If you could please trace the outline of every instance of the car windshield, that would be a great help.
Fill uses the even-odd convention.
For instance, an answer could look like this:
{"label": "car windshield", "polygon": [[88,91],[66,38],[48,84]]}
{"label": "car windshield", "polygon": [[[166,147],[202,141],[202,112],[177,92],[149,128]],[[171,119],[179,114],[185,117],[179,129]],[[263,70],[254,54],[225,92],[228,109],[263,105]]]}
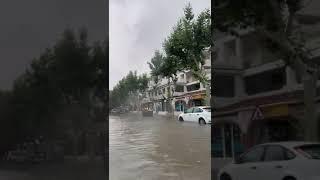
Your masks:
{"label": "car windshield", "polygon": [[205,108],[202,109],[206,110],[204,111],[211,112],[211,108],[209,107]]}
{"label": "car windshield", "polygon": [[294,148],[296,149],[301,153],[302,153],[306,156],[312,159],[320,159],[320,144],[314,144],[310,145],[305,145]]}

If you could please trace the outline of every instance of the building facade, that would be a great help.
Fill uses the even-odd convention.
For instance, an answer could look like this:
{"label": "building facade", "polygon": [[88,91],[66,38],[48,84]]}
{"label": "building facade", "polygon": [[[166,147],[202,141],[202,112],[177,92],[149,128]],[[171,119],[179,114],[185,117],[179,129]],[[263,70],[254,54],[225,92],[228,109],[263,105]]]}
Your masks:
{"label": "building facade", "polygon": [[[195,106],[201,106],[205,105],[206,93],[206,89],[204,84],[200,83],[197,79],[193,77],[191,71],[181,72],[177,73],[177,80],[175,84],[172,82],[169,83],[169,80],[165,78],[160,79],[158,83],[156,83],[152,80],[149,81],[148,88],[144,94],[143,102],[144,104],[149,103],[153,103],[153,110],[155,113],[173,111],[177,114],[181,113],[186,109]],[[211,79],[211,57],[208,53],[205,63],[202,67],[206,74],[210,83]]]}
{"label": "building facade", "polygon": [[[215,37],[216,47],[214,50],[213,65],[215,81],[214,84],[214,108],[212,132],[213,132],[212,145],[212,152],[214,157],[234,157],[241,153],[246,149],[256,144],[273,141],[301,140],[303,137],[301,130],[303,125],[304,111],[303,99],[304,95],[302,80],[283,60],[275,58],[274,53],[263,47],[254,31],[243,31],[238,38],[218,32]],[[301,21],[303,30],[306,32],[307,46],[311,49],[314,56],[314,61],[318,61],[319,57],[318,44],[320,41],[319,35],[320,17],[313,17],[313,21],[305,22]],[[318,80],[317,84],[316,107],[318,114],[320,111],[318,100],[320,93]],[[302,18],[308,15],[301,15]]]}

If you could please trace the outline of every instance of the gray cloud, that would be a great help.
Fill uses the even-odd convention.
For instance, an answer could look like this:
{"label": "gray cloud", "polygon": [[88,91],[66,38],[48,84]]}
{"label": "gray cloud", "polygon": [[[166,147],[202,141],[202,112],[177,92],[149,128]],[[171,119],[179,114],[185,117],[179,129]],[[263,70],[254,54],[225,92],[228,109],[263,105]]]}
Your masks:
{"label": "gray cloud", "polygon": [[91,41],[102,40],[107,36],[106,28],[107,22],[107,0],[67,0],[69,1],[61,0],[50,1],[36,0],[21,1],[13,0],[6,0],[1,2],[0,11],[0,58],[0,89],[7,89],[11,87],[14,79],[23,72],[31,60],[33,58],[38,56],[46,47],[50,47],[57,40],[58,36],[64,29],[68,27],[76,29],[83,26],[87,27],[89,33],[89,37]]}
{"label": "gray cloud", "polygon": [[[174,0],[176,1],[164,0],[161,1],[157,0],[123,0],[120,2],[117,0],[110,0],[110,59],[109,63],[110,67],[109,86],[111,88],[123,77],[131,70],[136,70],[140,73],[148,72],[149,70],[147,63],[151,58],[155,49],[161,49],[162,43],[169,33],[177,21],[183,14],[183,9],[189,0]],[[190,0],[191,4],[193,7],[196,14],[205,9],[206,8],[210,8],[210,0]]]}

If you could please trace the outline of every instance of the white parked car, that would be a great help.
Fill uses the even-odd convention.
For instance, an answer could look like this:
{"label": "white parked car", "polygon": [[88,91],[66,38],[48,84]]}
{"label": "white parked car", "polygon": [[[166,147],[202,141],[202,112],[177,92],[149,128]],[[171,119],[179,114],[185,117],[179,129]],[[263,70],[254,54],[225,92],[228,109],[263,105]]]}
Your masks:
{"label": "white parked car", "polygon": [[218,172],[218,180],[290,180],[320,180],[320,143],[300,142],[279,142],[277,143],[268,143],[255,146],[244,153],[231,163],[227,165]]}
{"label": "white parked car", "polygon": [[196,107],[193,107],[189,109],[188,109],[183,113],[182,113],[178,116],[178,120],[181,121],[186,121],[197,122],[200,124],[212,123],[211,122],[211,107],[207,106],[200,106]]}

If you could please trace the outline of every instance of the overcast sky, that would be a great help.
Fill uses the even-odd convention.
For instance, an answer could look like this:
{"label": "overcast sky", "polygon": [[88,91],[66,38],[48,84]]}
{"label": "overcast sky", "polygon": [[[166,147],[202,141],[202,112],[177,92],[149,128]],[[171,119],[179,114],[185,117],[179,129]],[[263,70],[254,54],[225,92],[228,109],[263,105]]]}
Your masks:
{"label": "overcast sky", "polygon": [[98,40],[103,40],[107,35],[106,27],[107,23],[107,0],[28,0],[1,0],[0,11],[0,89],[7,89],[11,87],[13,80],[25,70],[27,66],[33,58],[38,56],[46,47],[52,46],[62,31],[68,27],[76,29],[83,26],[87,27],[89,35],[89,39],[93,41]]}
{"label": "overcast sky", "polygon": [[128,0],[110,0],[110,19],[109,46],[110,50],[109,71],[109,88],[112,89],[120,79],[121,79],[131,70],[137,70],[139,74],[150,71],[147,63],[152,57],[154,50],[161,49],[163,40],[166,38],[179,18],[183,15],[183,9],[188,2],[190,2],[196,14],[197,14],[206,8],[211,8],[210,0]]}

